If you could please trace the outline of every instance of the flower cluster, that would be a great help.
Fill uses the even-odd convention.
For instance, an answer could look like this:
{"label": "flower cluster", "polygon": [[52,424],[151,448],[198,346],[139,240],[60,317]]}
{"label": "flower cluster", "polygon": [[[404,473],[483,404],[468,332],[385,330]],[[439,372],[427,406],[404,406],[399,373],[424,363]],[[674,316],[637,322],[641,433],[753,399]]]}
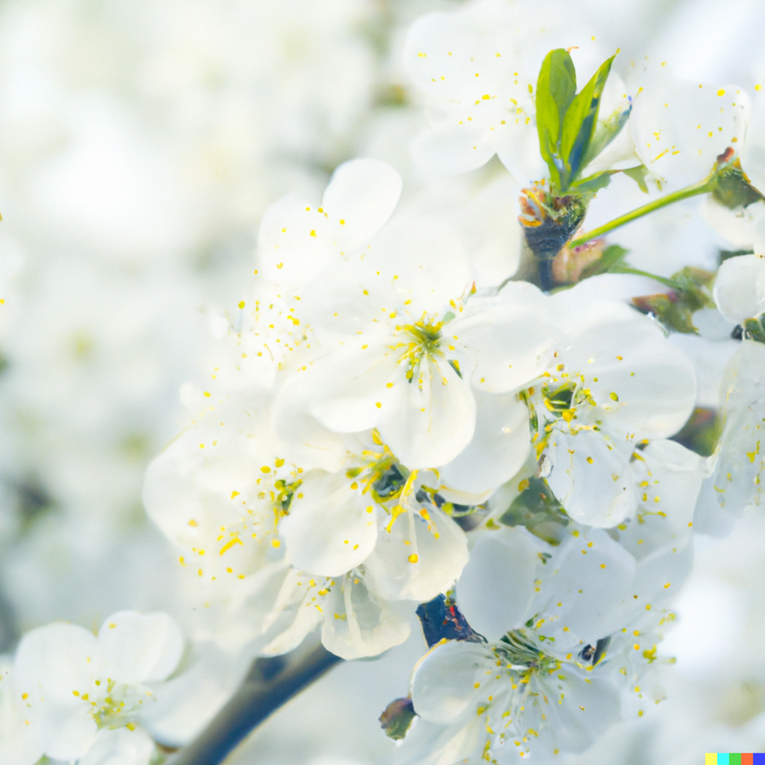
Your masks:
{"label": "flower cluster", "polygon": [[[253,658],[286,655],[317,630],[325,649],[346,660],[377,657],[408,640],[418,615],[428,648],[413,669],[408,694],[390,704],[381,719],[402,763],[515,762],[583,751],[621,717],[641,716],[665,697],[654,670],[671,662],[659,645],[675,619],[672,598],[692,570],[694,532],[725,534],[747,506],[759,504],[765,453],[760,444],[765,412],[765,263],[761,241],[765,181],[755,99],[736,86],[677,82],[660,69],[624,67],[562,12],[545,27],[500,0],[485,0],[419,18],[409,31],[403,54],[414,89],[427,105],[428,126],[411,143],[420,176],[441,181],[420,187],[390,163],[366,156],[337,165],[322,194],[296,193],[268,207],[260,223],[253,273],[239,282],[237,299],[221,320],[208,380],[183,386],[190,420],[148,467],[143,496],[146,513],[171,543],[189,610],[188,641],[169,614],[120,611],[107,619],[97,634],[58,622],[26,633],[14,655],[0,660],[0,765],[33,765],[43,757],[89,765],[112,762],[145,765],[164,756],[154,744],[185,744],[223,703]],[[668,274],[654,252],[626,250],[616,228],[702,194],[708,224],[744,247],[712,264],[691,255]],[[590,225],[590,213],[612,190],[649,193],[650,203],[601,225]],[[699,382],[709,387],[702,356],[733,345],[713,411],[700,405]],[[682,336],[703,343],[703,352],[684,354]]]}

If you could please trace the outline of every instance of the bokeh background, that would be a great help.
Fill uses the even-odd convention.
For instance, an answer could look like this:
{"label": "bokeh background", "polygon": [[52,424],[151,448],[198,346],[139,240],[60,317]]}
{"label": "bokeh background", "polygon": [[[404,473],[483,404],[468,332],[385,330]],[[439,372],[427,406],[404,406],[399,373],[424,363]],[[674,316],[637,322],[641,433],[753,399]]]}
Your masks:
{"label": "bokeh background", "polygon": [[[139,496],[146,463],[184,425],[183,384],[203,379],[225,312],[238,303],[241,280],[251,272],[258,222],[265,208],[287,192],[320,190],[337,164],[354,156],[375,156],[393,163],[413,189],[426,182],[409,159],[408,142],[425,119],[406,78],[400,54],[408,25],[423,12],[462,5],[456,0],[1,0],[0,5],[0,436],[0,652],[12,650],[21,632],[60,618],[93,628],[118,608],[177,610],[181,598],[174,556],[144,515]],[[638,765],[652,761],[695,764],[704,751],[765,751],[765,517],[752,512],[722,541],[698,537],[695,572],[677,600],[678,626],[665,645],[678,661],[663,670],[667,699],[641,719],[623,723],[587,754],[571,759],[579,765]],[[409,671],[424,646],[417,633],[403,647],[379,659],[342,665],[276,714],[230,758],[237,765],[336,765],[396,763],[396,746],[380,731],[377,718],[388,701],[406,693]],[[765,5],[761,0],[567,0],[580,10],[581,22],[629,59],[660,58],[680,77],[734,82],[748,88],[765,79]],[[536,12],[556,13],[554,0],[536,0]]]}

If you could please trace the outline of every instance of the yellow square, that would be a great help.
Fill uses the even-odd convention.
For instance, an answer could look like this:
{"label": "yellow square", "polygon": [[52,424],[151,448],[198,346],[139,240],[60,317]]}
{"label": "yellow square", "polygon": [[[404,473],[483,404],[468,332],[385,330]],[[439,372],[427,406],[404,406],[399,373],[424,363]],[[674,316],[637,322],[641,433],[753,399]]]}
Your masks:
{"label": "yellow square", "polygon": [[717,753],[705,753],[705,765],[717,765]]}

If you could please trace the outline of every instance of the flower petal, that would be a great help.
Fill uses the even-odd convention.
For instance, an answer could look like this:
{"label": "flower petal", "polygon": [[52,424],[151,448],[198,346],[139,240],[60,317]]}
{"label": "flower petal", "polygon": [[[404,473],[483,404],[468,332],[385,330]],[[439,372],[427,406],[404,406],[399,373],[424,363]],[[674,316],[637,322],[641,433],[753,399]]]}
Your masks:
{"label": "flower petal", "polygon": [[342,250],[347,253],[369,242],[380,230],[392,214],[398,202],[402,187],[402,178],[391,166],[379,160],[363,158],[346,161],[336,169],[323,195],[322,207],[328,216],[339,224],[342,237],[340,244]]}
{"label": "flower petal", "polygon": [[130,730],[125,727],[112,730],[104,729],[99,731],[92,747],[84,757],[78,761],[78,765],[148,765],[155,751],[154,743],[147,733],[141,729]]}
{"label": "flower petal", "polygon": [[427,521],[409,509],[401,515],[390,525],[390,530],[381,530],[374,551],[365,562],[367,585],[375,592],[387,599],[408,599],[422,602],[427,601],[450,588],[460,575],[468,560],[467,540],[463,531],[453,520],[440,511],[433,509]]}
{"label": "flower petal", "polygon": [[352,574],[345,577],[342,586],[334,587],[330,596],[323,606],[326,612],[322,628],[322,642],[327,649],[346,660],[377,656],[392,647],[402,643],[410,636],[411,628],[401,604],[393,604],[377,597],[369,591],[361,578]]}
{"label": "flower petal", "polygon": [[383,438],[401,462],[411,469],[438,467],[455,458],[471,441],[475,427],[476,408],[469,382],[462,379],[449,363],[442,361],[438,362],[428,356],[420,362],[411,381],[407,383],[397,383],[390,390],[390,400],[382,406],[378,427]]}
{"label": "flower petal", "polygon": [[552,463],[552,471],[547,479],[549,486],[570,517],[579,522],[590,526],[613,527],[634,514],[637,504],[634,476],[630,467],[630,460],[633,450],[632,444],[621,439],[613,438],[604,430],[598,431],[586,430],[580,431],[575,435],[556,430],[550,436],[550,445],[545,453]]}
{"label": "flower petal", "polygon": [[497,298],[474,298],[469,301],[466,311],[449,326],[450,334],[455,335],[477,364],[471,379],[475,386],[488,392],[497,393],[511,392],[526,386],[544,371],[552,357],[555,338],[559,334],[546,319],[548,299],[534,286],[523,282],[511,282],[504,287]]}
{"label": "flower petal", "polygon": [[471,171],[485,164],[496,152],[494,142],[486,133],[482,126],[471,126],[466,123],[462,125],[453,125],[435,130],[427,130],[412,140],[411,149],[416,165],[424,169],[431,179],[445,178]]}
{"label": "flower petal", "polygon": [[103,662],[103,673],[118,682],[132,684],[155,682],[166,679],[176,668],[184,650],[185,640],[180,628],[172,617],[164,613],[141,614],[130,611],[120,611],[108,617],[100,628],[98,640]]}
{"label": "flower petal", "polygon": [[478,704],[485,696],[485,691],[477,689],[486,678],[487,670],[493,670],[496,659],[490,647],[484,644],[459,641],[452,641],[436,646],[417,664],[412,677],[412,698],[415,710],[423,719],[443,725],[465,722],[475,715]]}
{"label": "flower petal", "polygon": [[555,625],[567,627],[576,635],[594,645],[597,640],[606,636],[622,626],[619,616],[611,613],[615,605],[621,601],[635,577],[636,565],[634,558],[603,530],[593,530],[587,534],[569,538],[557,548],[553,556],[541,570],[539,589],[531,612],[539,613],[546,611],[555,617]]}
{"label": "flower petal", "polygon": [[507,528],[497,532],[484,532],[478,539],[472,549],[470,559],[457,585],[457,596],[460,609],[472,628],[492,642],[498,640],[510,630],[521,627],[529,617],[529,609],[534,596],[534,580],[542,543],[522,528]]}
{"label": "flower petal", "polygon": [[479,391],[475,394],[477,406],[476,428],[471,443],[454,459],[439,470],[442,484],[450,489],[479,494],[492,491],[516,474],[524,464],[530,450],[529,413],[527,407],[512,394],[494,395]]}
{"label": "flower petal", "polygon": [[20,693],[28,693],[33,700],[41,690],[46,705],[62,705],[69,708],[83,703],[72,694],[89,688],[92,676],[97,670],[100,653],[96,637],[84,628],[72,624],[54,623],[32,630],[25,634],[19,644],[14,662],[15,684]]}
{"label": "flower petal", "polygon": [[348,433],[367,430],[375,426],[381,417],[381,409],[389,407],[394,395],[387,383],[393,379],[403,377],[399,372],[396,353],[390,352],[391,338],[382,332],[347,340],[341,347],[318,360],[307,371],[300,373],[303,377],[301,391],[313,390],[310,413],[326,427],[337,432]]}
{"label": "flower petal", "polygon": [[765,257],[758,255],[743,255],[725,260],[717,272],[714,290],[714,297],[718,308],[728,321],[738,324],[749,318],[755,317],[765,312]]}
{"label": "flower petal", "polygon": [[338,576],[356,567],[366,559],[374,548],[377,537],[377,525],[373,502],[367,497],[363,497],[359,488],[352,489],[348,478],[343,474],[314,473],[306,475],[290,506],[290,514],[281,521],[280,529],[287,545],[287,561],[296,568],[323,576]]}

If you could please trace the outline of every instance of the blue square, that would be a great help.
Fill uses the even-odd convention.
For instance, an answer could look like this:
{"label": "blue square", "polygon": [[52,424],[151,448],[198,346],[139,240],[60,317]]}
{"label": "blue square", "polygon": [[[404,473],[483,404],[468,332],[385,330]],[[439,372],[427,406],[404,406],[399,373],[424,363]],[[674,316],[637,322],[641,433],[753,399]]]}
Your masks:
{"label": "blue square", "polygon": [[765,754],[761,753],[753,753],[753,765],[765,765]]}

